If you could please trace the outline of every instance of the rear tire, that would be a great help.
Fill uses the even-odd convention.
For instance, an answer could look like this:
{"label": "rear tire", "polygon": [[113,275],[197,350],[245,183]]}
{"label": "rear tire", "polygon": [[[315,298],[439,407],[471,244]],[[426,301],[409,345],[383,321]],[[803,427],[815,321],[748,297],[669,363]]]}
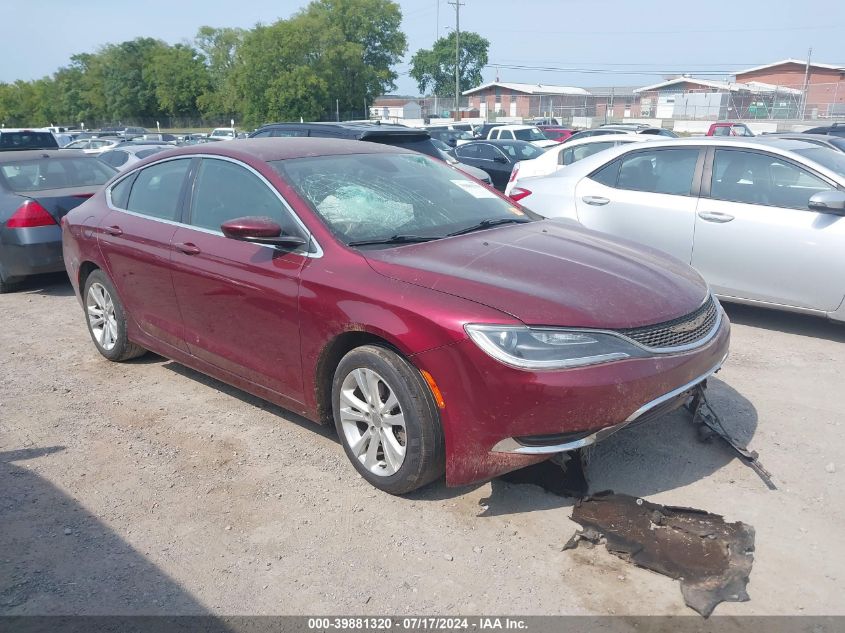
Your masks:
{"label": "rear tire", "polygon": [[89,334],[98,350],[108,360],[120,362],[141,356],[146,353],[145,349],[129,341],[127,333],[127,322],[125,310],[114,286],[106,274],[99,269],[92,272],[86,279],[83,295],[83,300]]}
{"label": "rear tire", "polygon": [[332,391],[333,416],[339,437],[347,456],[361,476],[378,489],[397,495],[413,491],[441,477],[445,469],[445,447],[438,412],[429,389],[418,370],[394,351],[376,345],[367,345],[352,350],[342,358],[335,372]]}

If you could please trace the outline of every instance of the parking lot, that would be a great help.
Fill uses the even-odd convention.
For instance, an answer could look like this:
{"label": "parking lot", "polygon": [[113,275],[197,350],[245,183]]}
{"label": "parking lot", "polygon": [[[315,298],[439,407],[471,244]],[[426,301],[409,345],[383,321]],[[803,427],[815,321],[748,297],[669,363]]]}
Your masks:
{"label": "parking lot", "polygon": [[[104,360],[91,345],[79,305],[63,275],[31,278],[19,292],[0,296],[4,371],[0,375],[0,449],[3,486],[0,495],[0,610],[7,614],[220,613],[230,614],[379,613],[688,614],[676,582],[625,563],[600,548],[560,550],[578,526],[569,520],[573,502],[531,486],[494,482],[450,490],[441,481],[403,498],[378,492],[356,474],[331,431],[153,354],[120,366]],[[730,359],[710,385],[715,407],[734,434],[757,450],[779,489],[770,492],[756,474],[717,443],[700,444],[685,412],[613,436],[594,450],[588,472],[591,491],[610,489],[670,504],[700,508],[755,527],[757,550],[748,588],[750,603],[721,603],[715,614],[845,614],[845,545],[840,537],[844,517],[845,410],[845,327],[812,318],[739,306],[725,306],[733,324]]]}

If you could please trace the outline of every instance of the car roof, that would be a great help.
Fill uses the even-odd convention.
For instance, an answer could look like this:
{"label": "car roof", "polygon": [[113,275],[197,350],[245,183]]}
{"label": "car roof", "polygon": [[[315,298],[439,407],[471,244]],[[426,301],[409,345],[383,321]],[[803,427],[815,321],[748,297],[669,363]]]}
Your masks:
{"label": "car roof", "polygon": [[406,126],[395,124],[384,124],[377,122],[306,122],[302,123],[290,122],[280,122],[262,125],[257,131],[269,128],[283,128],[287,127],[296,128],[334,128],[341,131],[346,131],[357,134],[362,132],[375,131],[382,132],[387,131],[406,132],[413,131],[426,132],[417,128],[410,128]]}
{"label": "car roof", "polygon": [[565,148],[589,144],[604,142],[610,142],[623,141],[627,143],[634,142],[640,143],[644,142],[648,142],[652,139],[648,135],[630,134],[621,133],[623,134],[606,134],[583,137],[569,141],[560,145]]}
{"label": "car roof", "polygon": [[552,178],[583,177],[599,167],[628,152],[646,150],[650,148],[705,147],[728,147],[774,151],[794,160],[812,163],[817,170],[838,182],[843,182],[843,175],[837,173],[805,156],[798,155],[793,152],[807,149],[826,150],[815,144],[797,140],[760,137],[702,137],[656,139],[638,143],[634,146],[627,144],[608,149],[583,159],[543,178]]}
{"label": "car roof", "polygon": [[481,144],[502,145],[509,145],[518,144],[535,146],[531,142],[517,139],[474,139],[476,140],[469,141],[458,146],[459,147],[463,147],[467,145]]}
{"label": "car roof", "polygon": [[[28,149],[9,152],[0,152],[0,162],[15,162],[23,160],[36,160],[42,158],[64,158],[69,156],[82,157],[90,157],[81,151],[77,150],[51,149]],[[91,156],[92,159],[96,157]]]}
{"label": "car roof", "polygon": [[382,144],[362,142],[357,140],[307,137],[271,137],[261,138],[238,139],[222,143],[203,144],[179,147],[154,154],[149,162],[183,155],[188,156],[201,154],[222,156],[247,160],[252,159],[263,161],[270,161],[332,155],[409,153],[410,150]]}

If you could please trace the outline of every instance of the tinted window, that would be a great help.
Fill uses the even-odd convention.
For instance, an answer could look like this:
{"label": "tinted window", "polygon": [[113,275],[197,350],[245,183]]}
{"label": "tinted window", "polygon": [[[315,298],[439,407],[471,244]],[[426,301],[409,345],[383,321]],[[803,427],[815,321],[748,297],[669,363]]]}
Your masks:
{"label": "tinted window", "polygon": [[833,139],[831,142],[842,147],[842,151],[838,151],[824,147],[809,149],[795,150],[796,153],[802,155],[815,162],[845,177],[845,145],[845,140]]}
{"label": "tinted window", "polygon": [[633,153],[623,158],[617,181],[617,187],[628,190],[677,195],[689,195],[699,153],[699,149],[663,149],[661,150],[641,151]]}
{"label": "tinted window", "polygon": [[278,223],[289,232],[293,228],[292,224],[279,197],[256,175],[244,167],[227,161],[211,159],[203,159],[198,172],[191,207],[191,224],[198,227],[219,231],[222,224],[227,221],[244,216],[254,216],[267,217]]}
{"label": "tinted window", "polygon": [[497,148],[510,157],[512,161],[529,160],[536,158],[545,152],[541,149],[528,143],[510,144],[512,143],[500,143]]}
{"label": "tinted window", "polygon": [[711,197],[715,199],[738,202],[790,208],[807,209],[809,198],[816,193],[834,189],[830,185],[807,171],[791,163],[773,155],[735,150],[717,150],[715,154],[711,187]]}
{"label": "tinted window", "polygon": [[103,184],[114,175],[115,170],[93,157],[75,156],[74,157],[44,158],[34,160],[8,161],[0,165],[0,173],[8,188],[16,192],[32,191],[92,185],[97,186]]}
{"label": "tinted window", "polygon": [[514,139],[514,136],[511,130],[501,130],[499,134],[499,138],[504,139]]}
{"label": "tinted window", "polygon": [[404,148],[417,152],[442,160],[443,158],[442,153],[435,147],[427,133],[426,135],[388,134],[376,136],[377,135],[367,135],[363,140],[369,142],[374,142],[397,147]]}
{"label": "tinted window", "polygon": [[4,132],[0,131],[0,148],[5,149],[23,149],[27,148],[44,149],[58,149],[58,144],[52,133],[48,132],[23,131],[19,132]]}
{"label": "tinted window", "polygon": [[263,138],[270,137],[272,133],[273,132],[269,130],[265,130],[263,131],[257,132],[251,135],[252,138]]}
{"label": "tinted window", "polygon": [[113,150],[105,152],[99,156],[99,159],[109,165],[116,168],[126,163],[129,157],[127,152],[120,150]]}
{"label": "tinted window", "polygon": [[606,186],[615,187],[617,180],[620,167],[622,160],[615,160],[592,174],[589,178]]}
{"label": "tinted window", "polygon": [[272,129],[270,136],[275,137],[303,137],[308,136],[307,130],[297,129],[281,129]]}
{"label": "tinted window", "polygon": [[173,220],[177,219],[180,195],[183,183],[190,161],[189,159],[167,161],[142,169],[136,178],[130,194],[127,209],[131,211],[162,219]]}
{"label": "tinted window", "polygon": [[121,209],[126,209],[131,188],[134,180],[134,176],[130,176],[119,182],[111,188],[111,197],[112,205]]}
{"label": "tinted window", "polygon": [[472,144],[468,144],[466,145],[458,146],[455,151],[458,156],[464,158],[478,158],[480,154],[480,145]]}
{"label": "tinted window", "polygon": [[496,157],[502,157],[502,153],[497,150],[494,146],[487,144],[480,144],[478,147],[478,157],[484,160],[489,160],[491,161],[496,159]]}

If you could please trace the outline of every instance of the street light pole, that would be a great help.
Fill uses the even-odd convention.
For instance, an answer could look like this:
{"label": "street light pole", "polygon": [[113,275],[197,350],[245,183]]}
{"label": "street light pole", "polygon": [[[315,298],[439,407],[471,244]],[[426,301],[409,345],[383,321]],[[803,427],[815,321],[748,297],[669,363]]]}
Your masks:
{"label": "street light pole", "polygon": [[455,80],[455,121],[460,120],[460,7],[465,4],[460,0],[456,0],[448,3],[455,6],[456,14],[456,27],[455,31],[456,49]]}

